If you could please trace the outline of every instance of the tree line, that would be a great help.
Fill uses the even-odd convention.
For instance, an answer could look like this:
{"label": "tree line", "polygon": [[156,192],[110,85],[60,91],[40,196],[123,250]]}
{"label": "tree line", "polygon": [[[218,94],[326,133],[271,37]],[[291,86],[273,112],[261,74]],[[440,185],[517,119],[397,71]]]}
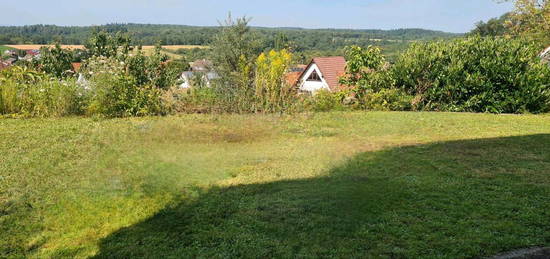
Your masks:
{"label": "tree line", "polygon": [[[366,47],[370,45],[375,45],[381,47],[386,55],[393,56],[405,49],[411,41],[426,40],[457,37],[459,34],[419,29],[371,30],[323,29],[277,28],[251,27],[261,43],[262,49],[280,49],[284,47],[289,48],[302,55],[302,59],[306,60],[315,55],[342,55],[344,46],[355,45]],[[82,27],[72,26],[38,25],[22,26],[0,26],[0,44],[50,44],[54,43],[79,45],[86,43],[88,38],[96,31],[105,31],[111,33],[128,33],[133,41],[142,45],[154,45],[158,43],[165,45],[210,45],[220,31],[220,27],[204,27],[177,25],[131,24],[106,24],[108,25]]]}

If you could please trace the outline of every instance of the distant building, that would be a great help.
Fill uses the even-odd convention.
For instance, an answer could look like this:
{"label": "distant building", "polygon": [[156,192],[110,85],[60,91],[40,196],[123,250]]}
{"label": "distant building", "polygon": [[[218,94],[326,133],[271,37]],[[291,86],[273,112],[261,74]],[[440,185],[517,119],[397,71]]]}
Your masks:
{"label": "distant building", "polygon": [[323,89],[330,91],[338,91],[344,88],[339,82],[339,78],[345,74],[346,64],[345,58],[341,56],[336,56],[334,57],[322,57],[314,58],[302,73],[296,83],[300,91],[313,93]]}
{"label": "distant building", "polygon": [[76,63],[71,63],[72,69],[72,71],[76,73],[80,72],[80,69],[82,65],[82,63],[78,63],[80,62]]}
{"label": "distant building", "polygon": [[28,55],[35,56],[40,55],[40,50],[25,50],[25,53]]}
{"label": "distant building", "polygon": [[19,58],[26,61],[30,61],[35,60],[40,58],[40,50],[24,50],[25,56]]}
{"label": "distant building", "polygon": [[208,72],[213,70],[213,64],[211,61],[204,59],[200,60],[198,60],[189,63],[192,72]]}
{"label": "distant building", "polygon": [[[187,89],[197,85],[202,85],[207,87],[211,87],[212,81],[220,78],[218,74],[216,72],[212,71],[208,72],[204,72],[186,71],[187,72],[183,72],[180,78],[182,81],[182,85],[181,83],[179,87]],[[194,82],[194,80],[200,81],[198,82]]]}
{"label": "distant building", "polygon": [[8,65],[12,65],[16,62],[17,62],[18,59],[16,58],[10,58],[4,61],[4,63],[6,63]]}
{"label": "distant building", "polygon": [[213,64],[211,61],[204,59],[198,60],[189,63],[191,70],[189,71],[183,72],[180,78],[182,82],[179,87],[186,89],[196,86],[203,86],[210,87],[213,80],[220,78],[218,74],[213,70]]}

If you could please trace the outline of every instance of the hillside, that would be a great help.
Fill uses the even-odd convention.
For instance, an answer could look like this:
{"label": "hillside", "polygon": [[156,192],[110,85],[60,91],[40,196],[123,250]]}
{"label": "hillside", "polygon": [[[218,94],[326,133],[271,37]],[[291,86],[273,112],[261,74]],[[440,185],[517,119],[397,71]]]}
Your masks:
{"label": "hillside", "polygon": [[[208,45],[220,27],[207,27],[176,25],[130,24],[109,24],[96,27],[58,26],[50,25],[14,26],[0,26],[0,44],[46,44],[58,41],[64,44],[84,44],[92,31],[98,29],[113,32],[127,32],[131,34],[136,43],[147,45],[153,45],[160,41],[165,45]],[[457,37],[459,34],[419,29],[373,30],[325,29],[279,28],[253,27],[266,48],[274,47],[277,41],[283,41],[291,45],[297,52],[318,51],[327,52],[322,54],[335,54],[344,47],[350,45],[358,45],[362,46],[375,45],[382,47],[390,55],[395,52],[403,49],[412,41]]]}

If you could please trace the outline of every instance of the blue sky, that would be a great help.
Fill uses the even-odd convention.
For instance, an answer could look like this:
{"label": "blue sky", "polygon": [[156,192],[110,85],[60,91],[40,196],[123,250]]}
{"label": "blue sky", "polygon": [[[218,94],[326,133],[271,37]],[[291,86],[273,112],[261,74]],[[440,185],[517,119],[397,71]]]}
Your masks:
{"label": "blue sky", "polygon": [[454,32],[465,32],[470,30],[477,21],[499,16],[513,8],[511,3],[500,4],[492,0],[278,0],[274,1],[258,0],[101,0],[26,0],[24,5],[12,0],[3,0],[2,7],[6,10],[0,18],[0,25],[54,24],[61,25],[95,25],[118,22],[200,25],[217,25],[230,11],[235,16],[247,15],[253,18],[252,24],[258,26],[281,27],[374,29],[417,28],[433,29]]}

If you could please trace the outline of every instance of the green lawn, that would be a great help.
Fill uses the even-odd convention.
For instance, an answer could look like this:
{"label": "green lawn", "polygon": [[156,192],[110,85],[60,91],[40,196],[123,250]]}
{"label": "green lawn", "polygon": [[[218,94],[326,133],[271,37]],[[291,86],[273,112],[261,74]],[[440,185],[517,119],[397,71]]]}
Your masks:
{"label": "green lawn", "polygon": [[268,257],[298,257],[467,258],[487,256],[514,249],[550,245],[550,116],[431,113],[341,112],[287,116],[263,115],[188,115],[169,117],[101,120],[84,118],[0,120],[0,258],[89,257],[105,258]]}

